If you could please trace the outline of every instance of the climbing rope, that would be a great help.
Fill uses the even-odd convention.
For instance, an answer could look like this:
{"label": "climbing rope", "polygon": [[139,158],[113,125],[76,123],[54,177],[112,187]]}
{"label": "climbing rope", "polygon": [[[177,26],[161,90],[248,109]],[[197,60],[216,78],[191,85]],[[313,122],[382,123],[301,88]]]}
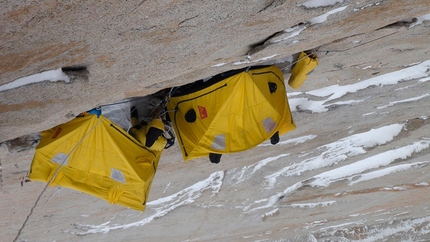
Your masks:
{"label": "climbing rope", "polygon": [[303,59],[307,57],[311,57],[311,59],[314,54],[315,56],[317,52],[321,52],[324,53],[324,51],[326,56],[329,52],[342,52],[350,50],[367,44],[384,38],[388,37],[397,33],[399,32],[392,32],[394,33],[387,34],[378,38],[368,41],[352,47],[340,50],[320,50],[321,46],[316,49],[309,51],[309,53],[305,52],[306,55],[294,62],[293,62],[289,65],[283,68],[282,70],[284,70],[292,66],[297,63]]}
{"label": "climbing rope", "polygon": [[[318,50],[312,50],[310,51],[305,51],[304,50],[305,54],[302,58],[298,59],[294,62],[293,62],[285,67],[281,69],[281,71],[285,70],[290,67],[294,65],[304,59],[308,57],[313,58],[311,59],[316,58],[312,56],[316,56],[316,52],[318,52]],[[308,52],[310,53],[307,53]]]}
{"label": "climbing rope", "polygon": [[325,54],[328,54],[330,52],[342,52],[350,50],[367,44],[373,42],[387,37],[395,34],[399,32],[394,32],[389,34],[388,34],[372,40],[368,41],[352,47],[341,50],[316,50],[316,52],[325,52]]}

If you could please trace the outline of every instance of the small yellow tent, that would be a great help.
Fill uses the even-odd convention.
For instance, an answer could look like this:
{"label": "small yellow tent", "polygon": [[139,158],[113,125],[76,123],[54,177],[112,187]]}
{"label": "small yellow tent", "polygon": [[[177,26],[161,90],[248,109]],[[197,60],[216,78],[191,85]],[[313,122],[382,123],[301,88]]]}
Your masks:
{"label": "small yellow tent", "polygon": [[220,74],[206,81],[201,80],[181,87],[173,94],[167,106],[168,111],[185,161],[215,153],[219,154],[237,152],[249,149],[272,137],[277,131],[281,135],[295,128],[288,103],[284,81],[282,73],[276,66],[253,67]]}
{"label": "small yellow tent", "polygon": [[311,72],[317,67],[318,63],[318,57],[314,54],[306,54],[305,52],[301,52],[300,56],[299,54],[298,60],[294,67],[293,67],[291,75],[288,82],[289,86],[290,86],[295,89],[299,88],[307,78],[307,75]]}
{"label": "small yellow tent", "polygon": [[51,187],[56,185],[69,188],[89,194],[105,200],[112,204],[118,204],[138,210],[144,211],[146,202],[161,153],[161,151],[154,151],[149,149],[102,115],[95,115],[85,114],[66,123],[42,132],[42,138],[36,150],[31,166],[30,179],[48,182]]}

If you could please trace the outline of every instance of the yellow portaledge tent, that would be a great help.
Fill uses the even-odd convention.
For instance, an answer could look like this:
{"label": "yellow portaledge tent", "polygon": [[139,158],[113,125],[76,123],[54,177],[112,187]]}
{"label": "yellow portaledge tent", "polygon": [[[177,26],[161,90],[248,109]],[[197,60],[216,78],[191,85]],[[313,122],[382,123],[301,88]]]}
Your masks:
{"label": "yellow portaledge tent", "polygon": [[31,166],[30,179],[48,182],[51,187],[56,185],[69,188],[89,194],[105,200],[112,204],[117,204],[143,211],[157,167],[161,152],[148,149],[142,144],[102,115],[85,114],[72,120],[41,133],[42,138],[36,150]]}
{"label": "yellow portaledge tent", "polygon": [[180,146],[185,161],[215,153],[219,154],[237,152],[249,149],[272,137],[277,132],[281,135],[295,128],[288,103],[283,75],[277,66],[259,66],[222,73],[206,81],[202,80],[181,87],[173,94],[167,106],[169,115],[176,133],[176,137]]}

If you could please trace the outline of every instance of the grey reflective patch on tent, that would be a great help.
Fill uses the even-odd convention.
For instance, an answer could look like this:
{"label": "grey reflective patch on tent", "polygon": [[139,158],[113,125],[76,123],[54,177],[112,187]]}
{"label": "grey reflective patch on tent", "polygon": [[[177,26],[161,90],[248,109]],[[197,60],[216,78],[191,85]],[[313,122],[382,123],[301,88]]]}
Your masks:
{"label": "grey reflective patch on tent", "polygon": [[125,180],[125,178],[122,172],[121,171],[114,168],[113,169],[112,167],[111,172],[110,178],[117,181],[124,183],[126,183]]}
{"label": "grey reflective patch on tent", "polygon": [[223,134],[215,136],[214,140],[211,146],[213,149],[220,150],[224,150],[226,149],[225,134]]}
{"label": "grey reflective patch on tent", "polygon": [[58,153],[58,154],[54,156],[51,160],[51,161],[61,165],[67,165],[68,163],[69,156],[66,154],[62,153]]}
{"label": "grey reflective patch on tent", "polygon": [[269,117],[262,121],[264,127],[267,134],[269,134],[274,130],[276,126],[276,122],[272,119]]}

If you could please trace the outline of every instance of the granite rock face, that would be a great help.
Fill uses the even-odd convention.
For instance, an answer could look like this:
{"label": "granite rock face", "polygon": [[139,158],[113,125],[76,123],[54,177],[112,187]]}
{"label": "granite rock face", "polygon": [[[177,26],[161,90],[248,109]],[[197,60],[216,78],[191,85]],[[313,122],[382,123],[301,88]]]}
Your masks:
{"label": "granite rock face", "polygon": [[[61,68],[71,82],[40,82],[0,92],[0,228],[2,241],[133,241],[422,241],[428,241],[430,221],[430,167],[429,70],[430,2],[426,0],[402,1],[395,0],[329,1],[335,5],[312,7],[303,5],[306,0],[170,1],[58,1],[49,0],[41,2],[7,1],[0,9],[0,86],[30,75]],[[144,96],[164,88],[184,84],[222,72],[251,65],[276,64],[283,69],[285,80],[289,77],[289,66],[298,52],[318,48],[319,64],[299,89],[286,88],[297,129],[282,136],[279,144],[274,146],[265,144],[243,152],[223,155],[220,164],[212,164],[206,157],[184,163],[178,144],[163,152],[151,189],[148,206],[143,213],[107,203],[102,200],[67,188],[47,187],[45,183],[27,180],[40,131],[71,119],[77,114],[96,106],[136,96]],[[399,128],[397,133],[389,132],[391,126]]]}
{"label": "granite rock face", "polygon": [[[268,60],[276,62],[301,51],[331,44],[358,35],[365,37],[375,35],[385,27],[400,21],[427,14],[430,4],[427,0],[405,1],[391,1],[367,0],[358,2],[340,1],[334,5],[314,8],[304,6],[302,1],[285,0],[241,1],[121,1],[97,2],[77,1],[69,2],[50,0],[42,2],[8,1],[1,7],[0,86],[9,83],[19,78],[54,69],[65,68],[72,82],[42,82],[0,92],[0,142],[43,130],[68,120],[75,115],[96,106],[130,97],[147,95],[163,88],[187,83],[231,69],[260,64]],[[411,40],[405,35],[402,40],[408,44]],[[361,53],[364,58],[373,58],[367,53]],[[426,37],[408,36],[412,39]],[[291,37],[291,32],[300,34]]]}

